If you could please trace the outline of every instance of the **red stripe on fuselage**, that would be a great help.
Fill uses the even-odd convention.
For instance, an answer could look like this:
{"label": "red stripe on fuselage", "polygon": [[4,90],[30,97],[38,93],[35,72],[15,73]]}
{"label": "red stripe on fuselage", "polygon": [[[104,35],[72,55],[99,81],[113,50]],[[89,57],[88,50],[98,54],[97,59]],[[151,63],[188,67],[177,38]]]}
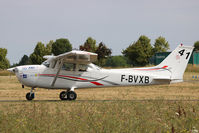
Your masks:
{"label": "red stripe on fuselage", "polygon": [[161,68],[167,68],[169,66],[164,66]]}
{"label": "red stripe on fuselage", "polygon": [[[58,75],[58,77],[66,77],[74,79],[83,80],[89,80],[87,79],[76,77],[63,75]],[[98,86],[103,86],[103,84],[96,82],[89,82]],[[57,76],[54,74],[38,74],[42,76],[42,75],[45,76]]]}
{"label": "red stripe on fuselage", "polygon": [[103,84],[96,82],[89,82],[98,86],[103,86]]}
{"label": "red stripe on fuselage", "polygon": [[137,70],[142,70],[146,71],[157,70],[164,69],[168,67],[169,66],[164,66],[160,68],[147,69],[134,69]]}

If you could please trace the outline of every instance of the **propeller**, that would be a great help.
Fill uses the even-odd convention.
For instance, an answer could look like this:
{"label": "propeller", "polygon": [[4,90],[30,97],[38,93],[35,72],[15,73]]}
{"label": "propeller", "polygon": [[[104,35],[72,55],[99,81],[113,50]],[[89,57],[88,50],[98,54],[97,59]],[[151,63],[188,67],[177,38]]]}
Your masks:
{"label": "propeller", "polygon": [[6,70],[10,72],[9,77],[10,75],[10,79],[13,72],[15,75],[17,71],[18,73],[18,71],[17,67],[13,67],[15,68],[10,68]]}

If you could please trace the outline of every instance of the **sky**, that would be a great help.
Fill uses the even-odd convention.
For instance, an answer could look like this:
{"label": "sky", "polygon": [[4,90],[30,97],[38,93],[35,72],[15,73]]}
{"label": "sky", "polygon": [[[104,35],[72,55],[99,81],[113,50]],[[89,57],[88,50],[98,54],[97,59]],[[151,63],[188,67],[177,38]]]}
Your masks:
{"label": "sky", "polygon": [[141,35],[145,35],[151,39],[151,43],[153,46],[154,40],[160,36],[164,36],[170,45],[170,50],[173,50],[178,45],[182,43],[185,45],[193,45],[199,38],[199,0],[0,0],[0,47],[8,49],[8,53],[7,57],[11,64],[19,62],[19,61],[24,54],[29,55],[33,52],[37,42],[41,41],[46,45],[50,40],[54,40],[61,38],[68,38],[74,48],[79,48],[79,45],[83,44],[89,36],[93,38],[99,43],[102,42],[112,49],[112,55],[118,55],[131,44],[136,41]]}

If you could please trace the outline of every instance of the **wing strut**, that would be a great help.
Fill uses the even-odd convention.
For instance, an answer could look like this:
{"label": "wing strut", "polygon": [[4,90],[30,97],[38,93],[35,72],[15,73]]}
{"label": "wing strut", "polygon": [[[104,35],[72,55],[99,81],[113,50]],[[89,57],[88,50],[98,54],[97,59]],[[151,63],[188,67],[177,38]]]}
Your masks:
{"label": "wing strut", "polygon": [[61,69],[63,64],[63,60],[61,60],[60,63],[60,65],[55,77],[54,78],[53,82],[52,83],[51,85],[53,88],[56,81]]}

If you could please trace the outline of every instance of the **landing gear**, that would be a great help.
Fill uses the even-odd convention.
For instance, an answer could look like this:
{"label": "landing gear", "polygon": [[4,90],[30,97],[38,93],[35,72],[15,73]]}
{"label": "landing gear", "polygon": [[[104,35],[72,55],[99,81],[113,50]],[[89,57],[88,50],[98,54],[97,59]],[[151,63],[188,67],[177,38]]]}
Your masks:
{"label": "landing gear", "polygon": [[26,99],[29,101],[33,100],[35,95],[33,91],[35,89],[33,88],[32,87],[30,92],[26,94]]}
{"label": "landing gear", "polygon": [[34,93],[30,93],[30,92],[26,94],[26,98],[29,102],[30,101],[34,99]]}
{"label": "landing gear", "polygon": [[62,91],[60,94],[60,99],[63,100],[67,100],[67,92],[66,91]]}
{"label": "landing gear", "polygon": [[77,98],[77,94],[73,91],[69,91],[67,94],[68,100],[75,100]]}
{"label": "landing gear", "polygon": [[63,100],[75,100],[77,98],[77,94],[73,91],[62,91],[60,94],[60,99]]}

